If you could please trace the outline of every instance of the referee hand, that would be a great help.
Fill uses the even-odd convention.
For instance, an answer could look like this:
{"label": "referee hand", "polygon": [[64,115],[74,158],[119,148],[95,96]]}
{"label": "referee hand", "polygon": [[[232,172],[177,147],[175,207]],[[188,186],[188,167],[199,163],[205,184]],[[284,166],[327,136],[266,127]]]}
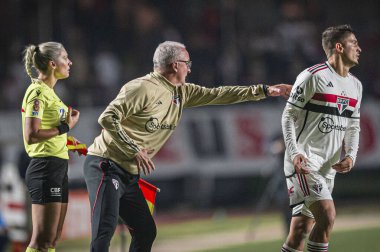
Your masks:
{"label": "referee hand", "polygon": [[68,124],[70,129],[72,129],[77,123],[79,119],[80,112],[79,111],[74,109],[70,106],[69,108],[68,106],[68,111],[66,119],[67,124]]}
{"label": "referee hand", "polygon": [[155,167],[149,156],[151,154],[155,151],[151,149],[142,149],[137,153],[135,157],[139,174],[142,170],[145,175],[146,175],[150,174],[154,169],[155,171]]}

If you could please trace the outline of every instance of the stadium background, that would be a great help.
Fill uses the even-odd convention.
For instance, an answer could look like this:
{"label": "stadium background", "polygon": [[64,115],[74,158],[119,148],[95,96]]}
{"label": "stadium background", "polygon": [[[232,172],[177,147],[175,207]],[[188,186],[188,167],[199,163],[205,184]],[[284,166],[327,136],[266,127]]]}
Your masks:
{"label": "stadium background", "polygon": [[[320,37],[322,31],[328,26],[349,23],[356,30],[361,49],[360,65],[351,70],[362,82],[364,89],[363,97],[361,145],[357,167],[350,174],[337,177],[334,195],[338,206],[380,204],[380,154],[380,116],[378,108],[380,104],[380,70],[378,46],[380,42],[380,1],[326,1],[308,0],[302,1],[264,0],[260,1],[226,0],[141,1],[137,0],[70,0],[66,1],[32,0],[3,0],[0,4],[0,108],[1,210],[8,219],[9,226],[20,226],[26,223],[22,182],[17,172],[23,152],[20,116],[20,106],[23,94],[29,82],[22,63],[21,52],[27,44],[53,40],[63,42],[73,63],[70,78],[57,83],[57,92],[66,103],[81,111],[81,119],[73,134],[89,145],[100,130],[96,122],[98,116],[124,83],[152,71],[152,56],[157,44],[168,39],[183,42],[190,53],[193,65],[188,81],[210,87],[233,84],[246,85],[257,83],[293,83],[297,74],[307,67],[325,60]],[[210,107],[187,110],[174,136],[154,160],[158,168],[147,180],[161,188],[157,203],[157,218],[166,214],[193,212],[201,213],[233,211],[276,211],[283,207],[283,193],[272,186],[280,183],[282,174],[280,158],[272,153],[273,141],[280,133],[280,118],[285,101],[279,97],[256,103],[250,103],[225,107]],[[81,165],[84,159],[72,156],[70,173],[70,185],[73,193],[72,215],[76,217],[87,203],[80,193],[84,185]],[[69,213],[68,222],[78,220]],[[76,229],[80,236],[89,230]],[[70,230],[71,237],[77,235]]]}

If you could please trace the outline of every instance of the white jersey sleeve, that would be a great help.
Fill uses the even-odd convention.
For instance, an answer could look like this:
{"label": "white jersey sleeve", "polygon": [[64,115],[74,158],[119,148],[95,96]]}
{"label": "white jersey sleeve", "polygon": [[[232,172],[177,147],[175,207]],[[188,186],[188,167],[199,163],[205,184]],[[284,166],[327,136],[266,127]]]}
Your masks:
{"label": "white jersey sleeve", "polygon": [[303,71],[297,78],[290,95],[282,115],[282,128],[284,139],[288,154],[292,161],[296,155],[301,153],[297,146],[296,123],[297,119],[300,117],[305,106],[315,93],[317,80],[315,76],[311,74],[307,71]]}
{"label": "white jersey sleeve", "polygon": [[351,118],[349,121],[348,125],[344,139],[344,144],[345,156],[348,156],[352,158],[353,162],[355,165],[358,150],[359,146],[360,124],[360,111],[362,96],[362,86],[360,82],[358,83],[359,87],[359,97],[358,102],[356,105]]}

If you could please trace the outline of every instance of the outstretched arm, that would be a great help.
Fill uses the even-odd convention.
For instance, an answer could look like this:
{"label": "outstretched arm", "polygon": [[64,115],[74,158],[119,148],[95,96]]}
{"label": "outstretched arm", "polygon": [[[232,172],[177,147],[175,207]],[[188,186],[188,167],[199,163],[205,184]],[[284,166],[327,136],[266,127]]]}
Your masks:
{"label": "outstretched arm", "polygon": [[214,88],[208,88],[193,84],[188,83],[183,87],[184,95],[184,100],[183,100],[185,107],[192,107],[208,105],[225,105],[243,102],[252,101],[257,101],[265,98],[269,96],[283,96],[285,97],[289,95],[292,86],[285,84],[280,84],[271,86],[269,85],[260,84],[248,86],[225,86]]}

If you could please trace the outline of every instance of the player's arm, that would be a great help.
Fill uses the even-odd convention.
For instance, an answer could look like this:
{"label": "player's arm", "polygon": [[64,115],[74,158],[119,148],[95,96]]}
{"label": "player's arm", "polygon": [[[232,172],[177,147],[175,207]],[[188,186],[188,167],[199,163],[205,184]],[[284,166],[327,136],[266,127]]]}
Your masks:
{"label": "player's arm", "polygon": [[361,90],[359,99],[352,116],[349,121],[345,134],[344,141],[344,145],[345,157],[341,161],[334,165],[333,164],[333,168],[339,173],[346,173],[350,171],[353,167],[356,161],[357,154],[359,146],[360,124],[360,117],[361,95]]}
{"label": "player's arm", "polygon": [[286,84],[280,84],[271,86],[262,84],[255,85],[249,86],[226,86],[215,88],[208,88],[193,84],[188,84],[184,85],[185,95],[185,107],[191,107],[207,105],[224,105],[237,103],[241,102],[261,100],[269,96],[288,96],[291,90],[291,86]]}
{"label": "player's arm", "polygon": [[288,103],[285,107],[282,116],[282,127],[284,138],[286,148],[293,162],[294,167],[297,173],[307,174],[311,172],[309,170],[307,167],[307,159],[299,150],[297,146],[295,126],[295,123],[301,111],[301,110]]}
{"label": "player's arm", "polygon": [[305,71],[298,76],[291,93],[282,115],[282,128],[284,139],[285,144],[288,154],[293,162],[294,167],[297,173],[301,173],[306,174],[310,172],[307,166],[307,157],[305,157],[299,149],[297,145],[297,137],[295,128],[295,124],[303,109],[306,104],[310,99],[315,92],[315,83],[316,79],[311,75]]}
{"label": "player's arm", "polygon": [[136,144],[122,127],[121,122],[130,116],[142,110],[146,106],[149,101],[147,90],[143,87],[131,83],[124,86],[118,96],[113,100],[99,117],[98,122],[111,136],[114,142],[118,147],[120,151],[124,153],[127,157],[131,158],[131,156],[135,158],[138,169],[148,175],[155,167],[149,156],[154,150],[146,149],[142,148]]}
{"label": "player's arm", "polygon": [[350,172],[353,167],[355,163],[358,149],[359,145],[360,119],[353,120],[355,119],[351,119],[349,125],[346,130],[346,135],[345,133],[344,141],[345,157],[340,161],[332,166],[332,168],[336,170],[339,173],[345,173]]}

